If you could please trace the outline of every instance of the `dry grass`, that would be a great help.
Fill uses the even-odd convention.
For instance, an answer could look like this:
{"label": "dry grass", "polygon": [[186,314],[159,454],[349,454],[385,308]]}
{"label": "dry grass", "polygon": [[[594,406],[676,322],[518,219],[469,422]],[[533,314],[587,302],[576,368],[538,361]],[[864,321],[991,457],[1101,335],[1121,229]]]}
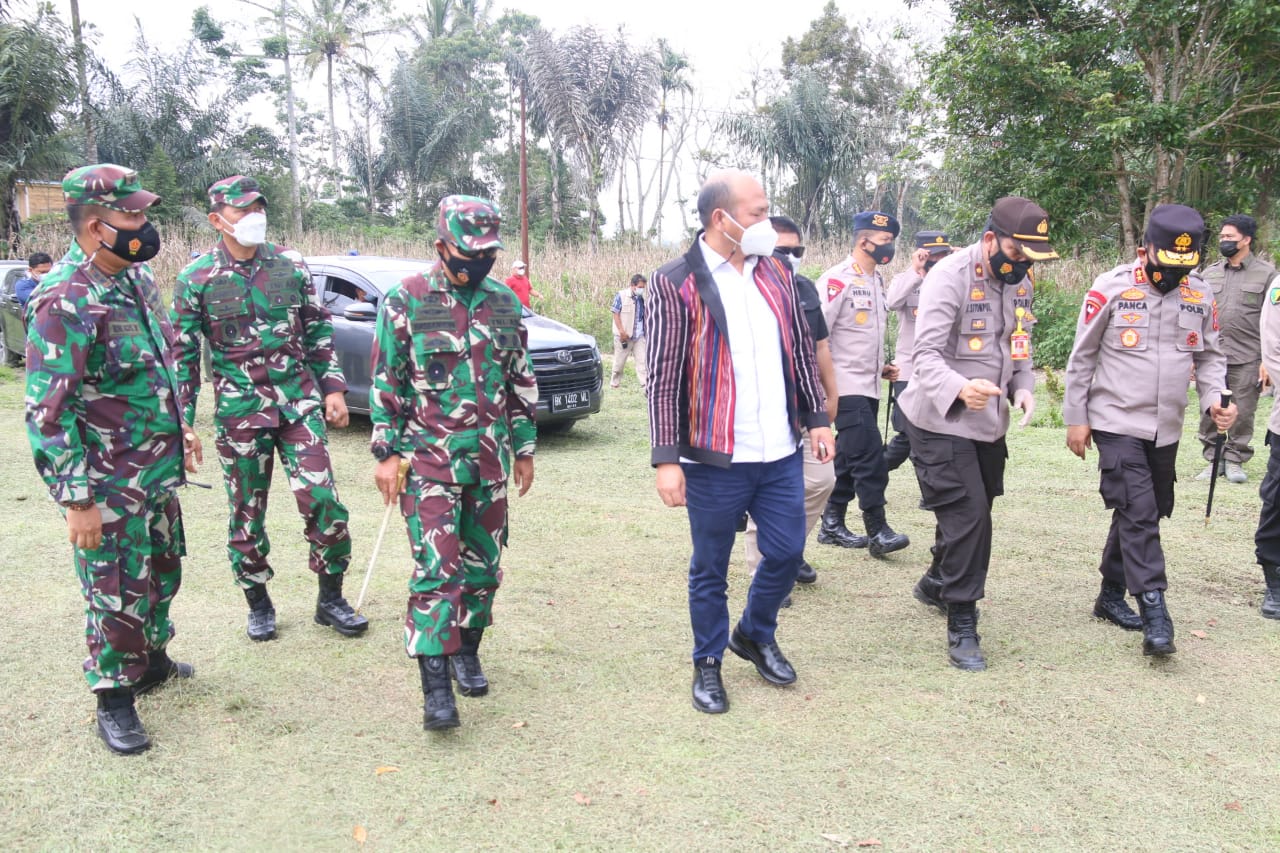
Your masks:
{"label": "dry grass", "polygon": [[[685,572],[689,539],[684,514],[662,508],[653,491],[642,402],[631,375],[598,416],[540,445],[534,491],[514,503],[505,582],[483,651],[494,689],[485,699],[461,700],[463,728],[441,737],[422,732],[416,672],[400,646],[408,555],[403,533],[390,534],[372,583],[369,636],[347,641],[310,623],[314,591],[290,498],[277,481],[270,519],[281,637],[256,645],[243,636],[245,604],[232,585],[223,550],[226,505],[221,490],[183,493],[190,542],[172,652],[197,666],[197,679],[141,700],[156,748],[131,760],[110,756],[95,738],[83,679],[80,601],[62,525],[32,470],[21,427],[20,373],[0,372],[0,504],[9,525],[0,544],[0,581],[11,593],[0,637],[0,745],[8,765],[0,783],[0,825],[12,849],[354,849],[353,829],[364,827],[367,849],[824,849],[876,838],[886,850],[1273,849],[1280,843],[1279,783],[1280,626],[1257,615],[1261,582],[1250,552],[1261,460],[1249,464],[1250,486],[1221,486],[1212,528],[1200,523],[1205,486],[1190,479],[1201,465],[1190,442],[1182,447],[1178,513],[1165,525],[1179,653],[1164,663],[1142,658],[1137,637],[1089,618],[1105,525],[1094,469],[1066,453],[1061,430],[1029,429],[1012,434],[1007,496],[997,504],[997,541],[981,626],[992,669],[980,675],[947,667],[942,620],[909,597],[932,526],[908,471],[890,482],[890,519],[915,542],[887,562],[814,544],[808,554],[821,576],[783,615],[779,638],[801,675],[794,689],[773,689],[736,657],[725,661],[732,712],[712,719],[690,708]],[[352,513],[357,581],[367,562],[381,512],[372,487],[366,420],[330,437],[340,486]],[[739,553],[731,584],[732,607],[742,606],[746,572]],[[198,425],[209,436],[207,398]]]}

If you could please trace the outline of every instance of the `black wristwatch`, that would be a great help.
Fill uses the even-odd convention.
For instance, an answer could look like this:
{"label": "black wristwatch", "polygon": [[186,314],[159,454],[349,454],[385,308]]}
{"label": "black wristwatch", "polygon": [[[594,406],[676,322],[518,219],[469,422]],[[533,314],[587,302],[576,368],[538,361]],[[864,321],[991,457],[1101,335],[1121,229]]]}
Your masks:
{"label": "black wristwatch", "polygon": [[380,462],[384,461],[396,453],[389,444],[382,443],[373,446],[371,450],[374,457]]}

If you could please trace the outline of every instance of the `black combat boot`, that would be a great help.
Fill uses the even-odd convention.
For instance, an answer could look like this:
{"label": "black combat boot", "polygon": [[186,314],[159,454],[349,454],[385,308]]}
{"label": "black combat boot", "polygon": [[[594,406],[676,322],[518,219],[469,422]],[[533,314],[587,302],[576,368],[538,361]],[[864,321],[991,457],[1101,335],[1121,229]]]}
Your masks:
{"label": "black combat boot", "polygon": [[109,749],[118,754],[126,755],[139,753],[150,748],[151,742],[136,712],[134,702],[134,691],[130,688],[115,688],[97,692],[98,707],[96,712],[98,733]]}
{"label": "black combat boot", "polygon": [[333,627],[336,631],[345,636],[354,636],[364,633],[369,626],[366,618],[355,613],[342,594],[344,574],[320,573],[319,578],[319,594],[314,618],[316,623]]}
{"label": "black combat boot", "polygon": [[1144,591],[1138,598],[1143,634],[1143,654],[1149,656],[1162,656],[1175,653],[1173,624],[1167,609],[1163,592],[1159,590]]}
{"label": "black combat boot", "polygon": [[947,612],[947,606],[945,601],[941,598],[943,585],[940,577],[938,549],[936,545],[930,548],[933,559],[927,571],[919,580],[913,589],[913,596],[921,603],[939,610],[945,616]]}
{"label": "black combat boot", "polygon": [[886,521],[884,507],[880,506],[862,513],[868,536],[870,555],[877,558],[908,547],[910,543],[909,538],[904,534],[900,534],[893,531]]}
{"label": "black combat boot", "polygon": [[147,668],[143,676],[133,685],[134,695],[140,695],[174,678],[181,679],[191,678],[194,674],[194,667],[190,664],[173,661],[164,650],[150,652]]}
{"label": "black combat boot", "polygon": [[467,697],[478,697],[487,694],[489,686],[478,657],[478,649],[484,632],[484,628],[465,628],[460,630],[461,636],[461,644],[458,652],[450,658],[453,675],[458,684],[459,693]]}
{"label": "black combat boot", "polygon": [[248,636],[251,640],[260,642],[274,639],[276,635],[276,613],[265,584],[255,584],[243,590],[250,608],[247,631]]}
{"label": "black combat boot", "polygon": [[460,723],[446,656],[418,656],[418,660],[424,697],[424,709],[423,726],[426,731],[458,727]]}
{"label": "black combat boot", "polygon": [[1101,590],[1095,602],[1093,612],[1094,616],[1108,621],[1126,630],[1140,630],[1143,624],[1141,619],[1126,602],[1126,589],[1124,584],[1104,579],[1101,583]]}
{"label": "black combat boot", "polygon": [[801,584],[812,584],[816,582],[818,578],[816,570],[802,558],[797,572],[796,583]]}
{"label": "black combat boot", "polygon": [[1280,567],[1263,565],[1262,568],[1266,585],[1266,592],[1261,607],[1261,614],[1265,617],[1271,619],[1280,619]]}
{"label": "black combat boot", "polygon": [[831,544],[846,548],[862,548],[867,547],[868,541],[866,537],[851,532],[846,526],[847,505],[841,505],[829,502],[824,510],[821,520],[821,526],[817,539],[820,544]]}
{"label": "black combat boot", "polygon": [[985,658],[980,647],[980,637],[977,632],[978,613],[975,602],[949,602],[947,611],[949,654],[950,664],[963,670],[977,671],[986,670]]}

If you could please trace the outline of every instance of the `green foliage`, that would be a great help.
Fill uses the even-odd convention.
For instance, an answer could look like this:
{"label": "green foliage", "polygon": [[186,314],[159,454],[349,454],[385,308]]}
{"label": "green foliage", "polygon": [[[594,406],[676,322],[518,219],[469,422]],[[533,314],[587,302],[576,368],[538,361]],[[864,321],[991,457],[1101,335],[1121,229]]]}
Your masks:
{"label": "green foliage", "polygon": [[[152,151],[144,166],[139,171],[143,186],[160,196],[162,202],[152,210],[149,217],[161,223],[167,224],[182,218],[182,209],[177,203],[181,196],[177,173],[172,161],[162,147],[157,144]],[[173,199],[174,203],[167,203],[166,199]]]}
{"label": "green foliage", "polygon": [[1061,369],[1065,367],[1074,341],[1075,331],[1083,299],[1083,290],[1059,284],[1053,278],[1037,276],[1035,289],[1033,309],[1037,320],[1034,330],[1034,347],[1036,365]]}
{"label": "green foliage", "polygon": [[1065,394],[1065,386],[1062,380],[1054,369],[1047,365],[1041,365],[1043,376],[1044,386],[1049,396],[1049,406],[1041,407],[1032,423],[1033,426],[1060,429],[1065,425],[1062,415],[1062,405]]}

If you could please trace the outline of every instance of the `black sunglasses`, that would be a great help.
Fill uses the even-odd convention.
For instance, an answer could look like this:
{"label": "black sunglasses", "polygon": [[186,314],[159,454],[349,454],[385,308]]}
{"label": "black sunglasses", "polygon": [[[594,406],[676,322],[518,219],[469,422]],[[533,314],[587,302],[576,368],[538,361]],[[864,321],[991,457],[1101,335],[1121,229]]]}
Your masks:
{"label": "black sunglasses", "polygon": [[805,250],[805,246],[801,245],[797,246],[789,246],[785,247],[781,246],[776,247],[775,251],[783,254],[790,255],[798,259],[803,257]]}

